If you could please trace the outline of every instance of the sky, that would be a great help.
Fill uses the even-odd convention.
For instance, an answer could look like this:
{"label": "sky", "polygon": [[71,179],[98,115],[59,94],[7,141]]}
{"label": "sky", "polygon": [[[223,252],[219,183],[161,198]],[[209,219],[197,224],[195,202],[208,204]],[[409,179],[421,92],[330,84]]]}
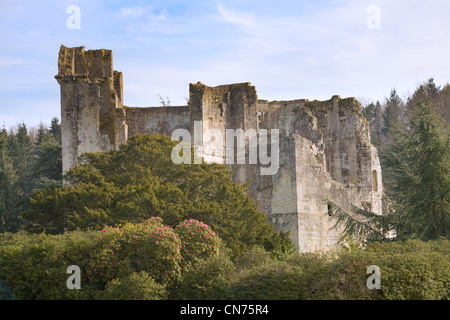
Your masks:
{"label": "sky", "polygon": [[173,105],[185,105],[189,95],[189,83],[201,82],[209,86],[235,83],[250,82],[255,86],[260,99],[273,100],[307,99],[328,100],[334,95],[358,98],[363,105],[373,101],[383,101],[394,87],[402,98],[406,98],[421,83],[432,77],[439,86],[450,82],[450,18],[450,0],[334,1],[306,1],[302,0],[212,1],[201,0],[129,1],[101,0],[92,1],[62,0],[48,1],[0,0],[0,127],[9,128],[23,122],[30,126],[50,123],[52,117],[60,117],[60,97],[59,86],[55,79],[59,49],[62,44],[69,47],[85,46],[86,50],[97,49],[110,49],[113,53],[114,70],[123,72],[124,105],[136,107],[161,106],[160,96]]}

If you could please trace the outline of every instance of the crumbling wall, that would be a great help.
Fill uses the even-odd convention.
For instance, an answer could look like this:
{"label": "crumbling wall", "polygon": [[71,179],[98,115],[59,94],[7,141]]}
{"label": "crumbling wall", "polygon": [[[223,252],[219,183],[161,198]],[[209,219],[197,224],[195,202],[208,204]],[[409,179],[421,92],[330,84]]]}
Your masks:
{"label": "crumbling wall", "polygon": [[[69,48],[61,46],[56,78],[61,87],[61,111],[63,167],[64,172],[76,165],[78,156],[85,152],[98,152],[117,148],[132,136],[138,134],[164,134],[170,136],[177,129],[190,130],[193,145],[206,161],[229,164],[233,180],[248,186],[250,196],[259,204],[259,209],[267,214],[269,220],[278,230],[289,231],[292,240],[301,252],[327,250],[335,245],[343,230],[333,230],[333,219],[329,214],[326,200],[331,200],[350,213],[352,205],[370,210],[378,214],[383,213],[381,169],[376,149],[370,142],[369,127],[361,112],[361,106],[354,98],[342,99],[337,95],[326,101],[310,101],[306,100],[276,101],[258,100],[255,87],[248,83],[242,83],[210,87],[200,83],[190,84],[189,106],[137,108],[124,106],[122,73],[113,70],[111,50],[95,50],[85,51],[83,47]],[[259,144],[251,150],[252,141],[258,141],[263,132],[272,133],[275,129],[279,131],[279,168],[273,175],[261,175],[262,163],[250,163],[250,154],[262,148]],[[245,151],[244,162],[236,156],[238,139],[227,140],[227,129],[244,131],[250,135],[244,137]],[[232,159],[226,158],[226,150],[234,150]],[[273,151],[269,145],[269,155]]]}
{"label": "crumbling wall", "polygon": [[173,107],[150,107],[146,108],[126,107],[126,121],[128,125],[128,135],[131,136],[138,134],[162,134],[170,136],[174,130],[180,128],[190,130],[190,114],[189,107],[185,106]]}
{"label": "crumbling wall", "polygon": [[[257,129],[256,117],[257,99],[255,87],[248,83],[225,85],[210,87],[199,82],[195,84],[190,84],[190,95],[189,104],[191,113],[190,126],[194,133],[195,121],[200,128],[201,135],[196,142],[194,139],[192,144],[202,146],[202,150],[199,151],[208,162],[225,163],[226,151],[226,129],[241,129],[245,131],[248,129]],[[242,170],[240,166],[237,170]]]}

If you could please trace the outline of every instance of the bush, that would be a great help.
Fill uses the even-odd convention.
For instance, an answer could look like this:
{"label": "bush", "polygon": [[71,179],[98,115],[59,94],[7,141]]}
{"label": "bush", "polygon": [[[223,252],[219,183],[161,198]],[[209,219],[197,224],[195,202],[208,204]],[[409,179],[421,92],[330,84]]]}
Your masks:
{"label": "bush", "polygon": [[175,232],[179,235],[182,242],[181,251],[182,260],[181,262],[183,271],[188,271],[192,268],[201,268],[205,265],[208,258],[218,253],[218,249],[220,245],[219,237],[216,234],[209,226],[200,221],[189,219],[177,225]]}
{"label": "bush", "polygon": [[[230,290],[233,299],[304,299],[363,300],[384,299],[395,300],[421,300],[425,299],[446,300],[450,299],[450,241],[446,240],[424,242],[417,240],[411,240],[406,242],[375,243],[362,250],[341,253],[337,256],[316,254],[296,254],[284,261],[269,261],[262,259],[258,260],[258,256],[265,257],[263,252],[256,250],[243,255],[242,260],[238,260],[237,265],[239,272],[231,277]],[[370,276],[367,272],[367,268],[372,265],[380,267],[381,277],[381,289],[367,289],[367,281]]]}
{"label": "bush", "polygon": [[110,281],[101,295],[101,299],[108,300],[163,300],[167,298],[167,294],[165,285],[159,284],[145,271],[137,273],[134,272],[125,278],[116,278]]}
{"label": "bush", "polygon": [[271,257],[271,253],[267,251],[263,248],[259,246],[254,246],[249,250],[244,253],[236,262],[236,268],[238,271],[252,268],[257,267],[263,265],[272,261]]}
{"label": "bush", "polygon": [[[182,261],[188,261],[190,266],[185,271],[199,269],[212,257],[217,255],[217,249],[212,244],[216,245],[221,241],[208,226],[195,220],[189,220],[188,226],[179,229],[184,239],[183,243],[173,229],[163,224],[160,217],[149,219],[141,223],[105,228],[100,231],[73,231],[58,235],[35,234],[29,235],[21,233],[0,235],[0,282],[0,293],[4,299],[14,296],[18,299],[95,299],[109,297],[125,296],[139,279],[146,279],[146,284],[137,288],[141,291],[131,295],[130,299],[148,297],[150,288],[156,289],[153,299],[167,297],[166,288],[174,289],[182,277]],[[77,265],[81,271],[81,290],[69,290],[66,284],[69,276],[66,271],[70,265]],[[180,251],[183,245],[187,256],[183,259]],[[7,290],[11,288],[12,294]]]}
{"label": "bush", "polygon": [[228,251],[221,247],[219,253],[209,258],[204,265],[202,265],[198,268],[194,268],[183,275],[183,279],[179,286],[173,294],[174,299],[187,300],[193,299],[198,300],[211,300],[225,299],[229,298],[229,277],[234,270],[234,266],[231,260]]}
{"label": "bush", "polygon": [[117,277],[120,278],[128,276],[135,272],[145,271],[157,282],[161,284],[177,281],[181,275],[180,264],[182,257],[180,252],[181,242],[178,236],[173,229],[168,226],[163,225],[161,219],[159,217],[149,219],[145,222],[137,224],[128,223],[120,227],[110,227],[102,229],[98,234],[95,247],[92,251],[90,255],[87,271],[88,277],[90,282],[103,289],[107,282]]}
{"label": "bush", "polygon": [[276,261],[271,262],[271,263],[256,267],[241,273],[237,280],[232,281],[231,287],[231,291],[233,295],[233,299],[244,300],[296,300],[300,297],[305,278],[301,267],[291,265],[286,262]]}
{"label": "bush", "polygon": [[[316,297],[320,299],[343,299],[347,300],[362,299],[418,300],[427,299],[439,300],[444,299],[449,299],[450,275],[450,241],[446,240],[425,242],[418,240],[411,240],[404,242],[380,243],[371,244],[364,250],[341,254],[330,266],[329,272],[316,283],[318,295]],[[375,265],[380,268],[381,276],[381,290],[369,290],[366,285],[369,275],[365,273],[370,265]]]}
{"label": "bush", "polygon": [[55,236],[50,236],[42,234],[36,235],[28,235],[21,233],[14,234],[8,240],[0,242],[0,278],[11,290],[17,299],[88,299],[93,297],[94,293],[82,273],[81,281],[83,290],[67,290],[66,281],[69,276],[66,272],[69,265],[78,265],[83,271],[87,265],[90,253],[95,243],[95,233],[74,231],[66,234]]}

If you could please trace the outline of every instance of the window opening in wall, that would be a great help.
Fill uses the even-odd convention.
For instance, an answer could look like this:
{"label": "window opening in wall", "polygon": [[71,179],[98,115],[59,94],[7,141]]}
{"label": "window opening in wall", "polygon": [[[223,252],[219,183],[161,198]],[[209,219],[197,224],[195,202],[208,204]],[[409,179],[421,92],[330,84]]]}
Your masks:
{"label": "window opening in wall", "polygon": [[263,112],[261,111],[259,112],[258,113],[257,119],[258,121],[258,127],[261,128],[265,128],[265,126],[266,116],[267,112]]}
{"label": "window opening in wall", "polygon": [[373,191],[377,192],[378,190],[377,172],[376,170],[375,170],[373,170],[372,173],[372,179],[373,187]]}

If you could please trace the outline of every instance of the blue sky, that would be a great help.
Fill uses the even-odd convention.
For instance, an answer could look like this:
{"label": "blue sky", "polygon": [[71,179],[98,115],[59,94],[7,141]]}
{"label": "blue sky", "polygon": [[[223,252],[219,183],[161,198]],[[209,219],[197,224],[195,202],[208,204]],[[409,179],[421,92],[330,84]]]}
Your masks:
{"label": "blue sky", "polygon": [[[171,105],[185,105],[190,83],[200,81],[209,86],[240,82],[250,82],[255,85],[260,99],[275,100],[300,99],[325,100],[336,94],[342,97],[354,96],[364,103],[374,100],[383,100],[394,86],[402,97],[408,95],[420,83],[431,77],[441,86],[450,81],[450,18],[450,0],[336,1],[261,0],[255,1],[186,1],[176,0],[154,1],[42,1],[0,0],[0,39],[2,46],[0,53],[0,126],[11,127],[23,121],[31,126],[42,122],[48,124],[53,116],[60,117],[59,86],[54,78],[57,71],[57,58],[60,45],[73,46],[85,46],[86,50],[103,48],[113,50],[114,69],[124,73],[124,103],[129,106],[160,106],[159,95],[170,98]],[[65,23],[71,15],[66,10],[71,4],[80,8],[80,29],[69,29]],[[367,26],[369,21],[377,23],[375,28]]]}

